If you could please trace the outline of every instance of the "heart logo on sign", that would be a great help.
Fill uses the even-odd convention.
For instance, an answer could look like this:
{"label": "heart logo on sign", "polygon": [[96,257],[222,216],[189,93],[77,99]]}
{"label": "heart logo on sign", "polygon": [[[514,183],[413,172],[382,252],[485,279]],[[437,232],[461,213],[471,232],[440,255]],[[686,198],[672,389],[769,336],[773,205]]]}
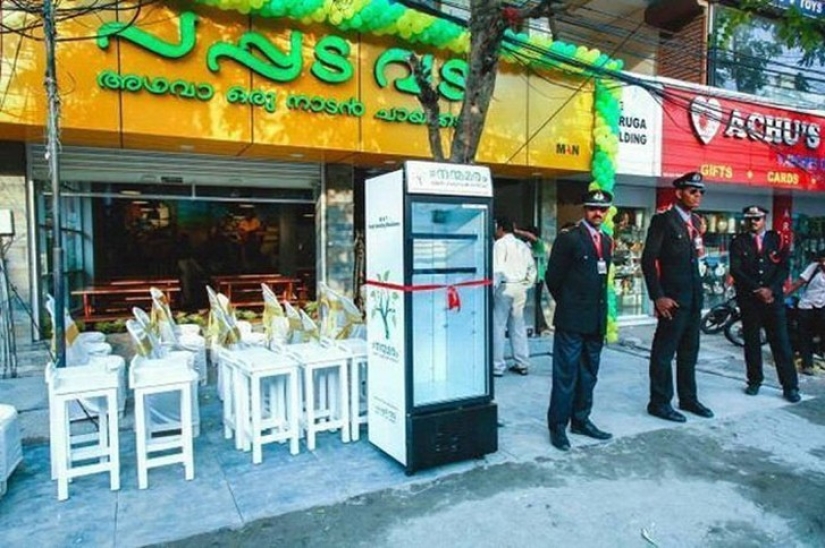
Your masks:
{"label": "heart logo on sign", "polygon": [[716,134],[721,126],[722,114],[722,106],[716,98],[709,98],[702,96],[696,96],[690,104],[691,123],[694,131],[699,139],[705,144],[709,144]]}

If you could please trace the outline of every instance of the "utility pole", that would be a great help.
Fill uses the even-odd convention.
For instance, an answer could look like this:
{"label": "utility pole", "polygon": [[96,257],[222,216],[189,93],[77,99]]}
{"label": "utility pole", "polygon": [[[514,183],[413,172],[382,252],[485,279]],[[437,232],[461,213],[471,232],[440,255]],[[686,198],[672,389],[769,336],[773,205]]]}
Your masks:
{"label": "utility pole", "polygon": [[64,307],[65,293],[63,275],[63,256],[61,222],[60,185],[58,153],[59,125],[59,100],[55,56],[56,31],[53,0],[43,0],[44,42],[46,49],[46,65],[45,84],[48,102],[47,145],[46,154],[49,166],[52,194],[52,268],[54,307],[54,318],[53,333],[55,344],[55,367],[65,367],[66,362]]}

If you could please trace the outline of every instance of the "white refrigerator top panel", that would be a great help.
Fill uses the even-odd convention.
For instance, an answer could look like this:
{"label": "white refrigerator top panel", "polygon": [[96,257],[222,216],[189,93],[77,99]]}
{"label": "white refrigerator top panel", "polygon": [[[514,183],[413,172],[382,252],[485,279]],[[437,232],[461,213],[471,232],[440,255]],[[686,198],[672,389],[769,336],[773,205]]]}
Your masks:
{"label": "white refrigerator top panel", "polygon": [[492,178],[488,167],[482,166],[416,161],[405,162],[407,191],[408,193],[458,196],[493,197]]}

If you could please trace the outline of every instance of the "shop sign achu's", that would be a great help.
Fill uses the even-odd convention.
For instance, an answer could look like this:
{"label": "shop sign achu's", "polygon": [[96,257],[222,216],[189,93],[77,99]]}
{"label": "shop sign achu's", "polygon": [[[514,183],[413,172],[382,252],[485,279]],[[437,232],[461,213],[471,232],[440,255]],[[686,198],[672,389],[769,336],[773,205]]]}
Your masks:
{"label": "shop sign achu's", "polygon": [[[295,81],[303,72],[304,59],[302,51],[304,32],[292,30],[289,37],[289,51],[283,52],[266,36],[257,32],[246,32],[234,43],[218,41],[208,47],[205,66],[213,73],[219,73],[222,61],[231,60],[273,82],[284,83]],[[99,28],[97,42],[99,48],[107,50],[114,35],[167,59],[180,59],[191,53],[197,42],[196,25],[199,16],[192,12],[182,12],[179,19],[179,43],[170,43],[136,26],[121,22],[107,22]],[[209,82],[198,82],[154,76],[127,74],[122,75],[113,70],[103,70],[98,74],[97,83],[100,88],[138,93],[143,90],[156,95],[169,95],[184,99],[211,101],[216,91]],[[309,72],[321,82],[332,85],[345,83],[353,78],[354,73],[349,42],[339,36],[328,35],[319,39],[314,48],[314,59]],[[355,97],[346,100],[292,93],[285,99],[287,109],[359,117],[365,113],[364,105]],[[412,51],[400,48],[389,48],[378,57],[373,68],[374,80],[381,89],[392,86],[400,93],[418,95],[420,90],[412,74],[390,81],[386,74],[387,68],[394,63],[405,67]],[[439,69],[440,80],[435,88],[445,100],[455,102],[463,100],[468,67],[465,60],[449,58]],[[247,104],[262,108],[271,113],[277,109],[277,92],[263,89],[250,90],[240,86],[233,86],[225,94],[226,101],[233,104]],[[378,110],[373,117],[390,122],[425,124],[427,119],[422,110],[412,110],[402,107],[391,107]],[[441,127],[455,126],[456,117],[450,114],[441,114]],[[435,58],[428,54],[422,57],[422,65],[431,72]],[[252,53],[252,49],[263,56],[265,60]]]}

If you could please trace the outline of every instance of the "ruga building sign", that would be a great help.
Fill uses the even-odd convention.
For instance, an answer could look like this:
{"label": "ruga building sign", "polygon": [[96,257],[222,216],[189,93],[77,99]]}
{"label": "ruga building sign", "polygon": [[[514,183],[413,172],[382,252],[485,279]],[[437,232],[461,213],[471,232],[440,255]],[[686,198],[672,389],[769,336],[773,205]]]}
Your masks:
{"label": "ruga building sign", "polygon": [[809,114],[671,88],[666,90],[664,126],[663,176],[674,176],[698,168],[708,180],[714,181],[809,190],[825,190],[825,153],[822,146],[822,129],[823,119]]}
{"label": "ruga building sign", "polygon": [[627,86],[622,93],[622,109],[619,121],[619,147],[617,159],[617,173],[644,176],[659,176],[661,171],[662,131],[662,108],[660,103],[651,91],[639,86]]}

